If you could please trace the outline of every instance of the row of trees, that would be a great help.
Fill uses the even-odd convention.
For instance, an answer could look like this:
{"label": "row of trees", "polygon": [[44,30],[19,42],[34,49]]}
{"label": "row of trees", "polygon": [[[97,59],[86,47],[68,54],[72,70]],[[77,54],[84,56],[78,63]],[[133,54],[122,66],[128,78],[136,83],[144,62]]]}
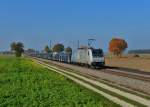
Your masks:
{"label": "row of trees", "polygon": [[[128,46],[127,42],[123,39],[117,38],[113,38],[109,43],[109,52],[113,53],[114,55],[121,56],[121,55],[128,47]],[[62,44],[55,44],[57,45],[53,45],[55,46],[51,49],[47,46],[46,45],[44,50],[46,50],[44,51],[48,53],[52,51],[55,52],[59,52],[57,53],[64,51],[68,53],[72,53],[72,49],[70,47],[64,48],[64,45]]]}
{"label": "row of trees", "polygon": [[131,54],[150,54],[150,49],[139,49],[135,50],[129,50],[128,53]]}
{"label": "row of trees", "polygon": [[65,48],[63,44],[58,44],[54,45],[52,49],[48,47],[50,46],[47,45],[45,46],[44,51],[47,53],[54,52],[58,52],[59,53],[63,51],[67,52],[68,53],[72,53],[72,48],[70,47]]}
{"label": "row of trees", "polygon": [[[128,45],[127,43],[124,39],[114,38],[109,42],[109,51],[115,55],[119,56],[120,55],[126,50],[127,47],[128,49]],[[59,52],[57,53],[64,51],[68,53],[72,53],[72,51],[71,47],[69,47],[65,48],[63,44],[58,44],[54,45],[52,49],[47,46],[45,46],[44,50],[46,53],[55,52]],[[21,57],[21,56],[24,51],[24,47],[23,43],[19,42],[13,42],[10,46],[12,51],[14,51],[14,52],[17,57]]]}

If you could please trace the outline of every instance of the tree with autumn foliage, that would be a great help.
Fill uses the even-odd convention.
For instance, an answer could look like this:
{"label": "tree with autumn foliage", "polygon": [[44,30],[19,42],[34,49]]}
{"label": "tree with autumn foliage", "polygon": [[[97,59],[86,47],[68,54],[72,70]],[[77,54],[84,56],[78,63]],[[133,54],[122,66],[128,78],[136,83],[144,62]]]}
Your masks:
{"label": "tree with autumn foliage", "polygon": [[119,56],[120,55],[126,50],[127,47],[128,49],[128,45],[127,42],[123,39],[117,38],[113,38],[109,43],[109,51],[115,55]]}

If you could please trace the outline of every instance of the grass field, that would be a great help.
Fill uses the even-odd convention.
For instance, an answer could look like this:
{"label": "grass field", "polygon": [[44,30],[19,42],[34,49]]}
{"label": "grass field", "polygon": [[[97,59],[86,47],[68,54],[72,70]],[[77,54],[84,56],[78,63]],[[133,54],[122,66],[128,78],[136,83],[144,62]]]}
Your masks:
{"label": "grass field", "polygon": [[129,68],[136,69],[144,71],[146,71],[150,72],[150,58],[138,57],[140,58],[132,57],[127,57],[121,58],[113,57],[111,58],[107,57],[105,58],[106,60],[106,65],[116,67],[120,67]]}
{"label": "grass field", "polygon": [[38,65],[34,62],[29,59],[23,58],[8,57],[4,56],[0,56],[0,107],[118,107],[118,105],[117,105],[103,97],[99,95],[76,84],[70,80],[52,71],[50,71]]}

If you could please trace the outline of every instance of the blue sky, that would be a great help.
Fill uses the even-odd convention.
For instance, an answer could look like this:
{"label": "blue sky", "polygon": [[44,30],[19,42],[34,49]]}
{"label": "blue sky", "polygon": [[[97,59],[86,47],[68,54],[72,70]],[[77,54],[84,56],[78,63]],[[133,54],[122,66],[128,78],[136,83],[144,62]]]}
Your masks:
{"label": "blue sky", "polygon": [[80,44],[87,44],[87,38],[96,38],[95,46],[102,48],[107,52],[108,46],[108,42],[114,37],[124,38],[128,42],[129,48],[127,49],[143,49],[150,48],[150,0],[0,0],[0,50],[9,50],[9,44],[14,41],[20,41],[24,43],[26,48],[33,48],[41,50],[45,45],[49,44],[49,41],[52,40],[52,43],[63,43],[67,46],[77,46],[77,40],[80,40]]}

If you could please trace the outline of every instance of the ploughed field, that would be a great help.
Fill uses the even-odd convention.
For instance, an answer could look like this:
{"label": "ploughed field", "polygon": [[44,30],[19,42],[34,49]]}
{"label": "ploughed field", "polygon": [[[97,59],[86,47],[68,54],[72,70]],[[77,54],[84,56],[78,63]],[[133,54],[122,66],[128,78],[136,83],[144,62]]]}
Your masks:
{"label": "ploughed field", "polygon": [[25,58],[17,58],[10,56],[0,56],[0,107],[5,107],[9,106],[14,107],[33,107],[31,106],[38,107],[69,107],[84,107],[82,106],[91,107],[116,107],[119,105],[117,105],[96,93],[93,92],[83,87],[78,85],[72,81],[61,75],[42,67],[35,62],[29,59]]}
{"label": "ploughed field", "polygon": [[112,58],[106,57],[105,60],[106,60],[106,64],[107,66],[116,67],[121,67],[126,68],[137,69],[138,70],[150,72],[150,57],[146,58],[147,57],[138,57],[140,58],[132,57],[126,57],[122,58],[110,57]]}

